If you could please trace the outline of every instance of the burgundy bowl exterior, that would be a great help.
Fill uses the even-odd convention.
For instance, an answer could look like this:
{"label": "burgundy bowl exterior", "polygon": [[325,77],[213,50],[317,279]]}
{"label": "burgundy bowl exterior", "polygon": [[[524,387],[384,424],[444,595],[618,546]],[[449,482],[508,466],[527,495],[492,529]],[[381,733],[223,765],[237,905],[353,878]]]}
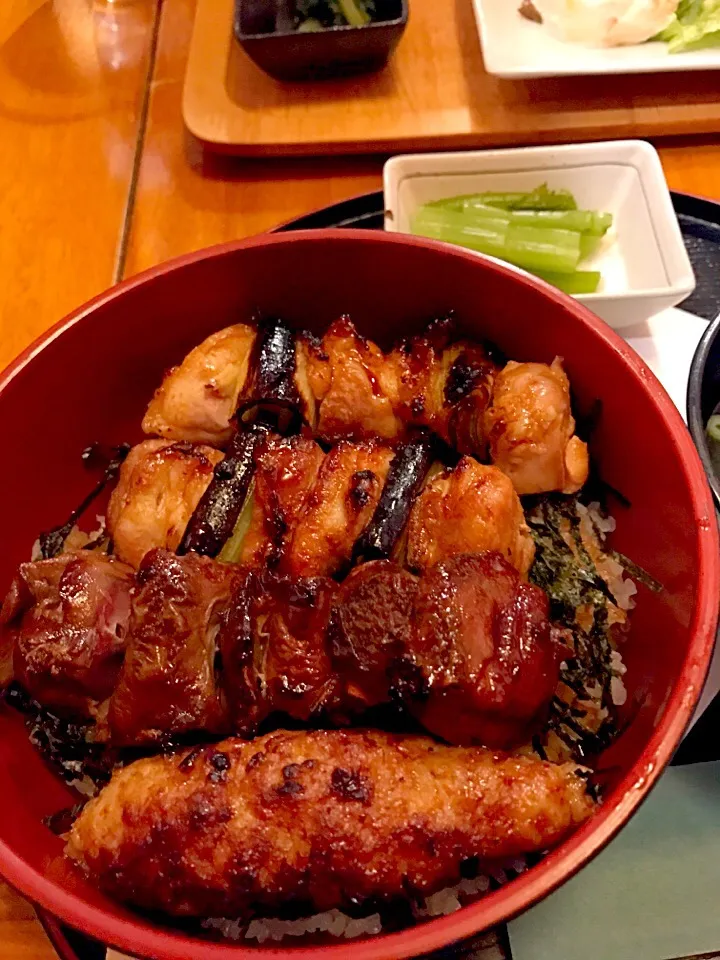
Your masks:
{"label": "burgundy bowl exterior", "polygon": [[42,817],[69,803],[69,793],[48,770],[29,743],[21,719],[3,707],[0,716],[0,872],[23,893],[70,924],[129,953],[166,960],[238,960],[258,956],[307,960],[320,957],[354,960],[401,960],[464,938],[521,912],[567,879],[614,835],[641,803],[673,754],[697,702],[713,646],[720,583],[718,538],[711,495],[689,434],[666,392],[631,348],[585,308],[544,284],[458,249],[400,235],[342,230],[265,236],[188,255],[131,279],[84,306],[26,351],[0,378],[0,421],[3,427],[3,469],[0,473],[3,548],[0,558],[0,590],[6,589],[16,564],[27,557],[38,532],[63,520],[90,484],[78,455],[91,441],[137,441],[143,409],[165,370],[210,332],[260,311],[320,331],[342,312],[350,313],[362,332],[385,343],[452,308],[468,330],[495,342],[512,358],[550,361],[562,355],[581,413],[602,397],[602,412],[591,443],[605,480],[631,500],[632,509],[617,511],[616,546],[665,584],[663,594],[641,591],[625,656],[628,667],[627,729],[604,757],[603,767],[610,770],[606,798],[597,815],[535,867],[505,887],[454,914],[386,936],[319,947],[206,943],[149,921],[102,896],[64,861],[61,842],[42,825]]}

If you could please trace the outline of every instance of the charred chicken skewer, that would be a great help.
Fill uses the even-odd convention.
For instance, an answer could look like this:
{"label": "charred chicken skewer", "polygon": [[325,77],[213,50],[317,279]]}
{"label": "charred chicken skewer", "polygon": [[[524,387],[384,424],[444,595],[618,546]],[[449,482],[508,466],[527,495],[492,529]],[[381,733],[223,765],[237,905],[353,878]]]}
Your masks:
{"label": "charred chicken skewer", "polygon": [[[419,571],[457,553],[498,550],[525,576],[532,560],[534,548],[517,494],[505,473],[465,456],[453,469],[430,468],[432,448],[428,435],[416,436],[395,450],[380,441],[340,442],[327,454],[305,433],[286,438],[264,431],[253,443],[252,465],[244,468],[244,477],[251,476],[243,501],[230,501],[230,521],[211,529],[197,551],[249,566],[268,565],[292,576],[336,576],[346,571],[352,560],[389,556]],[[145,554],[155,547],[176,549],[187,524],[184,544],[196,545],[195,532],[203,533],[204,490],[222,491],[224,480],[211,486],[213,476],[209,451],[218,459],[221,454],[204,446],[149,440],[134,448],[124,465],[108,511],[108,526],[118,557],[137,567]],[[228,457],[215,467],[216,473],[228,461]]]}
{"label": "charred chicken skewer", "polygon": [[[292,407],[322,442],[333,443],[343,439],[360,440],[376,437],[388,442],[402,441],[414,429],[427,428],[459,452],[492,461],[509,474],[519,494],[553,491],[575,492],[583,485],[588,473],[587,447],[575,435],[568,381],[558,358],[552,365],[511,363],[501,370],[479,343],[455,338],[452,322],[434,322],[423,334],[404,340],[387,353],[360,335],[347,317],[332,323],[319,343],[307,334],[293,335],[279,323],[269,325],[273,331],[286,330],[285,348],[273,355],[272,375],[284,384],[285,405]],[[258,341],[268,341],[263,325],[255,338],[250,327],[239,325],[210,336],[170,372],[150,403],[142,425],[146,433],[168,439],[226,445],[232,433],[230,423],[236,404],[253,403],[258,391],[255,355]],[[232,372],[220,377],[223,363]]]}
{"label": "charred chicken skewer", "polygon": [[108,786],[86,806],[71,830],[68,852],[105,893],[131,904],[177,916],[248,916],[257,908],[273,910],[294,901],[320,911],[362,902],[425,896],[460,879],[462,862],[470,858],[489,861],[519,856],[555,846],[594,811],[584,780],[571,765],[555,765],[530,757],[506,757],[478,748],[440,746],[427,738],[358,731],[275,732],[254,741],[228,740],[204,749],[136,761],[116,774]]}

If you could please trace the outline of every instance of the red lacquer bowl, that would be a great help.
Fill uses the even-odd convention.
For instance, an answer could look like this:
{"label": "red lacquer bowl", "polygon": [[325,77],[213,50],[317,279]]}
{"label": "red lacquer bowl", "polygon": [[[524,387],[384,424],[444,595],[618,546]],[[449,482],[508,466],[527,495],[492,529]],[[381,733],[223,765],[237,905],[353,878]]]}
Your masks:
{"label": "red lacquer bowl", "polygon": [[95,299],[52,330],[15,362],[0,380],[0,419],[2,430],[0,590],[7,587],[16,564],[27,557],[38,532],[63,520],[89,487],[79,452],[92,441],[137,441],[144,407],[165,370],[212,331],[259,311],[319,330],[342,313],[349,313],[364,333],[386,343],[452,308],[470,331],[494,342],[511,358],[549,361],[562,355],[582,414],[602,399],[602,411],[590,445],[605,480],[631,501],[631,509],[618,509],[615,545],[665,584],[659,596],[642,589],[625,653],[629,693],[626,731],[602,758],[609,785],[600,812],[537,866],[503,888],[452,915],[392,935],[322,947],[208,944],[146,920],[103,897],[62,859],[62,843],[42,825],[42,818],[73,801],[29,744],[21,719],[4,709],[0,715],[0,872],[21,892],[71,925],[132,954],[169,960],[237,960],[250,956],[391,960],[417,955],[466,937],[522,911],[562,883],[602,847],[636,810],[673,754],[698,699],[712,650],[720,590],[718,540],[711,497],[697,453],[676,409],[648,368],[620,338],[582,306],[547,286],[477,256],[422,240],[362,231],[321,231],[264,237],[202,251],[150,270]]}

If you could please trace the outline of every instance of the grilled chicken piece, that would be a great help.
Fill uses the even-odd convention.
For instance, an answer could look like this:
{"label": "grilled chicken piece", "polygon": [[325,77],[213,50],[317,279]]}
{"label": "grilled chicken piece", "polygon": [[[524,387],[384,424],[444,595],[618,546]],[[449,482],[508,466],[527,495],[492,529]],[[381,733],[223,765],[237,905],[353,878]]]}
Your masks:
{"label": "grilled chicken piece", "polygon": [[159,741],[173,735],[199,730],[215,733],[230,733],[229,717],[216,674],[217,637],[221,617],[242,572],[239,568],[193,554],[180,558],[162,550],[153,550],[145,558],[138,572],[126,655],[117,686],[110,702],[108,718],[111,740],[118,745],[141,744]]}
{"label": "grilled chicken piece", "polygon": [[414,603],[418,588],[418,578],[391,561],[379,560],[365,563],[353,569],[340,587],[334,603],[329,633],[334,659],[343,683],[343,697],[341,709],[351,711],[387,702],[402,682],[407,654],[411,647],[411,631]]}
{"label": "grilled chicken piece", "polygon": [[276,565],[314,484],[325,456],[321,447],[308,436],[301,434],[286,438],[271,433],[255,452],[255,473],[252,491],[252,510],[248,530],[243,541],[240,562],[249,566]]}
{"label": "grilled chicken piece", "polygon": [[86,806],[72,828],[67,850],[96,885],[112,896],[140,907],[179,916],[248,916],[256,906],[271,910],[295,901],[321,911],[354,903],[429,894],[459,880],[462,860],[511,858],[557,845],[594,812],[584,781],[570,765],[559,766],[530,757],[506,757],[478,748],[445,747],[426,738],[357,731],[275,732],[252,742],[229,740],[203,749],[140,760],[117,772],[108,786]]}
{"label": "grilled chicken piece", "polygon": [[214,333],[190,352],[180,365],[170,370],[150,403],[142,424],[143,432],[170,440],[180,440],[222,446],[229,440],[232,433],[230,421],[235,413],[240,392],[246,382],[250,358],[256,335],[256,328],[243,324],[237,324]]}
{"label": "grilled chicken piece", "polygon": [[461,452],[482,456],[486,449],[483,417],[490,400],[493,378],[497,368],[481,344],[465,340],[450,343],[454,325],[451,320],[441,320],[430,325],[424,333],[401,342],[390,354],[385,363],[394,369],[398,387],[397,416],[406,424],[426,426]]}
{"label": "grilled chicken piece", "polygon": [[247,736],[254,734],[260,721],[274,713],[284,713],[300,720],[308,720],[311,715],[333,702],[338,684],[330,658],[326,635],[332,600],[337,585],[326,578],[284,579],[268,573],[251,572],[236,591],[218,638],[223,668],[222,677],[235,731]]}
{"label": "grilled chicken piece", "polygon": [[377,441],[354,443],[343,441],[336,445],[324,459],[318,475],[282,557],[280,567],[283,573],[293,576],[331,576],[341,570],[350,559],[354,544],[371,518],[381,494],[393,454],[391,448]]}
{"label": "grilled chicken piece", "polygon": [[322,341],[322,351],[328,360],[323,360],[316,355],[309,358],[313,369],[308,378],[319,405],[317,434],[328,443],[343,439],[364,439],[374,437],[393,440],[403,428],[395,417],[394,408],[397,398],[397,386],[392,365],[387,363],[381,350],[372,342],[360,336],[350,320],[345,317],[331,324]]}
{"label": "grilled chicken piece", "polygon": [[147,552],[154,548],[177,549],[188,522],[213,476],[213,469],[223,455],[212,447],[182,442],[173,443],[159,440],[148,440],[134,447],[122,465],[117,485],[111,496],[107,513],[108,529],[113,539],[116,553],[121,559],[135,567],[139,566]]}
{"label": "grilled chicken piece", "polygon": [[413,506],[408,524],[407,557],[409,567],[423,571],[449,557],[463,553],[480,553],[490,550],[500,552],[525,577],[534,558],[534,546],[518,496],[509,478],[496,467],[483,465],[469,457],[463,457],[454,469],[441,472],[428,482]]}
{"label": "grilled chicken piece", "polygon": [[570,387],[560,359],[556,358],[552,364],[509,362],[495,380],[492,404],[484,416],[492,462],[511,478],[519,495],[558,491],[568,494],[577,492],[587,480],[589,465],[587,445],[574,435],[575,423],[571,410]]}
{"label": "grilled chicken piece", "polygon": [[406,657],[414,669],[404,672],[409,679],[402,692],[412,711],[427,730],[454,744],[479,744],[495,748],[506,748],[528,741],[545,718],[547,707],[558,684],[563,648],[556,644],[551,633],[548,598],[542,590],[520,579],[516,570],[496,552],[479,555],[462,555],[443,562],[421,578],[415,601],[412,627]]}
{"label": "grilled chicken piece", "polygon": [[126,645],[133,581],[133,570],[119,561],[94,552],[81,551],[21,565],[0,611],[0,681],[4,687],[15,676],[33,697],[44,706],[86,716],[92,713],[96,702],[106,699],[114,689]]}

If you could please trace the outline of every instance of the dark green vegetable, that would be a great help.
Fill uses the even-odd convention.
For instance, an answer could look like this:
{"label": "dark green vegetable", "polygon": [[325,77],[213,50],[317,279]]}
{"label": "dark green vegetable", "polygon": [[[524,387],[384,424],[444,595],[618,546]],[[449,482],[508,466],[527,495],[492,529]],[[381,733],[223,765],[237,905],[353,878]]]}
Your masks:
{"label": "dark green vegetable", "polygon": [[[603,749],[617,732],[610,687],[613,673],[608,604],[615,602],[610,589],[598,572],[581,539],[578,498],[551,495],[539,498],[526,514],[537,552],[528,578],[544,590],[550,599],[550,613],[552,622],[570,633],[573,650],[561,664],[561,680],[574,692],[576,700],[595,702],[600,685],[602,704],[609,711],[596,730],[591,730],[582,722],[585,712],[555,696],[551,704],[549,726],[567,746],[578,761]],[[578,611],[582,607],[588,614],[583,628],[578,621]]]}
{"label": "dark green vegetable", "polygon": [[376,9],[374,0],[295,0],[295,28],[302,31],[320,30],[338,26],[365,26],[375,18]]}

